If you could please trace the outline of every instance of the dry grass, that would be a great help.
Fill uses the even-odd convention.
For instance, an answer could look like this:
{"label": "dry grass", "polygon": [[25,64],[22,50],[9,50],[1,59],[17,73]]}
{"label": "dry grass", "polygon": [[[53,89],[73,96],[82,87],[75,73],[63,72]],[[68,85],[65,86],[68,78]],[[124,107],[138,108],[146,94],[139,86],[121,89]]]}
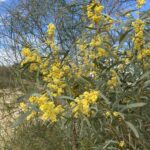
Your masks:
{"label": "dry grass", "polygon": [[6,144],[8,142],[11,140],[11,135],[13,134],[14,130],[15,129],[11,128],[12,123],[15,119],[18,114],[18,110],[16,106],[16,101],[17,97],[21,95],[22,93],[17,90],[19,89],[0,89],[0,143],[1,147],[0,148],[1,150],[5,150]]}
{"label": "dry grass", "polygon": [[12,73],[11,69],[12,71],[12,67],[10,67],[0,66],[0,89],[9,88],[7,87],[11,88],[9,87],[14,87],[15,86],[13,77]]}

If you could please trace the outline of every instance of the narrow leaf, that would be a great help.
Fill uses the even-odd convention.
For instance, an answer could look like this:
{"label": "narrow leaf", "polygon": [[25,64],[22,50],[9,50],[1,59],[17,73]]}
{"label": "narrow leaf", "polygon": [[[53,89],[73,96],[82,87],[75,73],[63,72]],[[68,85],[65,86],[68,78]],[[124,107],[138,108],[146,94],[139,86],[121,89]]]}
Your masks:
{"label": "narrow leaf", "polygon": [[26,112],[20,116],[19,117],[14,123],[13,122],[12,128],[14,128],[20,125],[21,123],[22,125],[22,123],[31,112],[32,111],[28,111]]}
{"label": "narrow leaf", "polygon": [[70,100],[73,101],[75,100],[71,97],[67,96],[62,96],[59,98],[64,99]]}
{"label": "narrow leaf", "polygon": [[147,104],[142,102],[140,103],[135,103],[124,106],[123,107],[121,111],[122,112],[127,109],[137,108],[138,107],[142,107],[146,105]]}
{"label": "narrow leaf", "polygon": [[139,135],[137,130],[132,123],[131,123],[127,121],[126,122],[126,123],[128,126],[133,132],[136,137],[139,138]]}

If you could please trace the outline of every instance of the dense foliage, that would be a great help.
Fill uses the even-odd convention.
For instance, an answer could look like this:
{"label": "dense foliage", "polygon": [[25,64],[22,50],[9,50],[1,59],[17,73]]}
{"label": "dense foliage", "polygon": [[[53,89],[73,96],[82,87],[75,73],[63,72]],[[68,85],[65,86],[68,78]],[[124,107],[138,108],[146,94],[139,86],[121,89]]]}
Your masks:
{"label": "dense foliage", "polygon": [[[54,149],[93,149],[97,150],[102,149],[148,150],[150,148],[149,144],[150,140],[150,117],[149,104],[150,68],[149,64],[150,56],[150,46],[148,34],[149,22],[145,13],[140,12],[140,8],[145,4],[144,0],[137,0],[137,10],[126,12],[119,18],[116,16],[111,16],[105,13],[105,7],[96,0],[92,0],[89,4],[83,5],[80,11],[82,23],[84,27],[84,32],[79,32],[80,36],[71,43],[74,49],[69,51],[64,50],[62,46],[58,41],[56,37],[60,36],[56,29],[57,28],[54,24],[50,23],[47,28],[44,41],[37,47],[26,44],[22,51],[23,58],[21,62],[21,69],[28,69],[30,73],[36,80],[36,91],[20,97],[20,106],[21,112],[20,116],[13,125],[14,128],[24,122],[32,122],[33,126],[37,123],[44,131],[51,129],[51,133],[55,133],[63,131],[58,138],[63,144]],[[47,149],[51,149],[53,144],[47,141]],[[52,128],[58,128],[57,132]],[[41,51],[43,47],[46,51]],[[62,135],[62,140],[59,139]],[[50,136],[43,136],[47,138]],[[31,127],[30,131],[33,132]]]}

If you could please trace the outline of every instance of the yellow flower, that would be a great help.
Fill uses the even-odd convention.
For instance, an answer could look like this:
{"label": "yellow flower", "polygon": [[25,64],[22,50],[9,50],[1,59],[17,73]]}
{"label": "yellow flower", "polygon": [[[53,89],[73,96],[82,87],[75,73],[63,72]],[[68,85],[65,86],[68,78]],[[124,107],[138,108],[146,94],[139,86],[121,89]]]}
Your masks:
{"label": "yellow flower", "polygon": [[94,0],[88,5],[87,6],[87,16],[89,19],[90,20],[95,24],[98,24],[102,18],[102,15],[101,14],[104,8],[100,3],[95,1],[96,0]]}
{"label": "yellow flower", "polygon": [[30,72],[35,71],[39,70],[38,69],[38,65],[36,63],[32,63],[32,65],[31,63],[29,68]]}
{"label": "yellow flower", "polygon": [[71,102],[70,105],[72,109],[72,112],[75,118],[76,116],[76,119],[79,115],[81,113],[87,116],[89,116],[91,112],[90,109],[90,105],[96,103],[97,99],[98,99],[99,93],[98,91],[92,91],[88,92],[85,92],[81,95],[75,99],[75,102]]}
{"label": "yellow flower", "polygon": [[145,62],[144,63],[144,69],[148,69],[146,70],[150,69],[150,67],[149,63]]}
{"label": "yellow flower", "polygon": [[138,19],[136,21],[132,23],[133,28],[134,26],[135,35],[133,39],[134,45],[134,49],[136,50],[140,50],[142,45],[144,44],[144,28],[145,24],[142,20]]}
{"label": "yellow flower", "polygon": [[30,49],[28,48],[23,48],[22,51],[22,55],[26,57],[30,55],[31,53]]}
{"label": "yellow flower", "polygon": [[107,83],[110,88],[113,88],[117,86],[117,77],[113,77],[109,80],[108,81]]}
{"label": "yellow flower", "polygon": [[45,121],[51,120],[51,122],[56,122],[57,120],[57,118],[58,114],[62,113],[64,109],[63,109],[61,105],[55,106],[54,102],[50,101],[45,103],[41,105],[39,106],[41,107],[39,107],[42,113],[41,119]]}
{"label": "yellow flower", "polygon": [[105,50],[101,48],[98,48],[98,54],[96,54],[100,57],[108,55],[107,54]]}
{"label": "yellow flower", "polygon": [[22,60],[21,64],[20,64],[22,68],[26,63],[26,61],[24,60]]}
{"label": "yellow flower", "polygon": [[131,17],[131,15],[132,14],[128,13],[127,12],[126,17]]}
{"label": "yellow flower", "polygon": [[116,117],[120,116],[119,115],[119,113],[115,111],[114,113],[113,111],[113,116]]}
{"label": "yellow flower", "polygon": [[141,8],[146,2],[146,0],[136,0],[137,4],[136,3],[137,8]]}
{"label": "yellow flower", "polygon": [[149,59],[150,57],[150,47],[148,46],[147,48],[141,49],[142,50],[138,51],[137,58],[139,60],[143,60],[147,58]]}
{"label": "yellow flower", "polygon": [[150,47],[149,47],[145,49],[142,49],[141,52],[142,57],[150,57]]}
{"label": "yellow flower", "polygon": [[111,114],[110,111],[107,111],[105,114],[106,118],[110,117]]}
{"label": "yellow flower", "polygon": [[48,101],[49,98],[44,94],[40,96],[37,101],[38,104],[41,105]]}
{"label": "yellow flower", "polygon": [[25,64],[29,63],[29,71],[32,71],[30,72],[35,71],[36,71],[40,68],[37,66],[40,66],[42,62],[41,58],[37,51],[38,50],[31,52],[29,48],[23,48],[22,53],[23,56],[25,56],[25,61],[24,59],[21,63],[21,67],[22,66]]}
{"label": "yellow flower", "polygon": [[129,58],[125,58],[124,60],[126,65],[127,64],[131,61],[130,60]]}
{"label": "yellow flower", "polygon": [[61,63],[58,61],[57,61],[52,64],[50,69],[48,73],[44,76],[43,80],[47,83],[47,86],[50,90],[52,96],[55,97],[60,96],[64,91],[65,85],[66,87],[65,80],[65,75],[69,74],[69,69],[70,69],[69,67],[64,65],[65,66],[61,67]]}
{"label": "yellow flower", "polygon": [[100,16],[95,15],[91,17],[93,18],[92,19],[95,24],[98,24],[102,17]]}
{"label": "yellow flower", "polygon": [[37,101],[37,97],[35,96],[31,96],[30,95],[29,100],[31,103],[36,103]]}
{"label": "yellow flower", "polygon": [[45,42],[47,45],[51,47],[53,55],[57,55],[58,51],[58,47],[55,43],[54,41],[54,37],[55,29],[56,29],[55,25],[50,23],[48,26],[47,32],[48,36]]}
{"label": "yellow flower", "polygon": [[111,76],[112,76],[110,80],[109,79],[107,83],[110,88],[115,88],[117,86],[118,82],[117,78],[117,74],[115,70],[111,70],[110,73],[111,71]]}
{"label": "yellow flower", "polygon": [[98,5],[96,6],[95,6],[94,10],[96,14],[97,14],[101,13],[104,8],[104,6]]}
{"label": "yellow flower", "polygon": [[122,148],[125,146],[125,142],[123,141],[119,141],[118,146]]}
{"label": "yellow flower", "polygon": [[30,102],[36,104],[41,105],[48,101],[50,99],[45,95],[47,94],[42,94],[44,95],[36,96],[30,96],[29,99]]}
{"label": "yellow flower", "polygon": [[38,113],[34,111],[32,111],[30,115],[28,115],[26,119],[29,120],[30,120]]}
{"label": "yellow flower", "polygon": [[26,110],[27,112],[27,107],[25,103],[23,102],[21,102],[20,105],[21,110],[25,112]]}
{"label": "yellow flower", "polygon": [[100,36],[98,36],[100,35],[96,36],[91,40],[90,45],[90,46],[95,47],[100,46],[102,42],[102,40]]}
{"label": "yellow flower", "polygon": [[48,35],[53,36],[54,36],[55,28],[54,24],[51,24],[51,22],[48,26],[48,30],[47,31]]}

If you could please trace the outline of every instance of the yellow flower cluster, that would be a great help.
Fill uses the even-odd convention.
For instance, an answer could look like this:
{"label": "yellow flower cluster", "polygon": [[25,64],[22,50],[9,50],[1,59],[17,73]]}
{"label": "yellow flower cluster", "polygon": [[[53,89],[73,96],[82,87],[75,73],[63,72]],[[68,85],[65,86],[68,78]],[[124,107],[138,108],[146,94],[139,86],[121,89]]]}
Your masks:
{"label": "yellow flower cluster", "polygon": [[133,54],[131,50],[129,50],[122,52],[122,55],[124,55],[123,59],[121,56],[120,60],[121,60],[123,64],[119,64],[118,69],[122,69],[121,70],[125,67],[122,67],[126,64],[130,64],[129,63],[133,57]]}
{"label": "yellow flower cluster", "polygon": [[[93,77],[96,77],[96,71],[97,67],[96,67],[94,62],[96,62],[94,61],[100,58],[108,56],[107,55],[106,49],[102,48],[102,43],[103,41],[101,36],[99,35],[101,34],[97,34],[93,36],[90,40],[91,41],[89,41],[82,39],[81,41],[81,39],[77,41],[77,45],[80,51],[80,52],[77,58],[80,63],[79,68],[78,66],[79,70],[78,72],[79,74],[83,73],[85,77],[86,76],[91,76],[91,72],[95,74]],[[84,69],[85,68],[87,69]]]}
{"label": "yellow flower cluster", "polygon": [[[64,79],[65,81],[65,76],[66,74],[69,75],[69,67],[66,65],[62,65],[56,52],[57,50],[56,45],[55,47],[54,39],[51,39],[50,44],[53,45],[53,52],[52,57],[54,57],[54,60],[50,61],[50,58],[42,59],[41,58],[37,51],[30,52],[32,51],[28,48],[23,48],[22,53],[22,54],[25,58],[25,60],[23,60],[21,65],[28,63],[30,64],[30,71],[36,71],[39,69],[43,76],[42,76],[44,81],[46,82],[47,86],[50,90],[52,96],[55,97],[60,96],[64,91],[65,84]],[[53,24],[49,24],[47,33],[50,37],[54,37],[55,26]],[[51,67],[50,65],[51,63]]]}
{"label": "yellow flower cluster", "polygon": [[89,44],[91,48],[91,54],[88,56],[92,58],[90,59],[94,59],[93,60],[97,58],[100,58],[104,56],[108,56],[107,55],[106,51],[102,48],[102,42],[103,42],[102,38],[99,34],[94,36]]}
{"label": "yellow flower cluster", "polygon": [[119,116],[119,112],[114,111],[114,112],[107,111],[105,114],[106,118],[110,117],[112,114],[114,117],[118,117]]}
{"label": "yellow flower cluster", "polygon": [[44,94],[38,97],[36,96],[31,96],[29,99],[30,102],[37,105],[39,109],[41,112],[40,111],[41,117],[41,118],[43,121],[47,121],[50,120],[52,122],[56,122],[57,120],[57,116],[61,113],[62,113],[64,109],[63,109],[61,105],[55,106],[54,102],[49,100],[49,98]]}
{"label": "yellow flower cluster", "polygon": [[69,67],[64,65],[62,66],[60,62],[54,62],[51,66],[51,67],[47,75],[45,77],[44,75],[44,80],[47,84],[47,86],[51,91],[52,96],[55,97],[60,96],[64,91],[65,85],[66,87],[65,80],[65,73],[69,73]]}
{"label": "yellow flower cluster", "polygon": [[20,107],[23,112],[27,111],[28,107],[27,106],[24,102],[21,102],[20,105]]}
{"label": "yellow flower cluster", "polygon": [[118,144],[119,147],[122,148],[125,146],[125,142],[123,141],[119,141]]}
{"label": "yellow flower cluster", "polygon": [[136,6],[137,8],[141,8],[146,2],[146,0],[136,0],[136,4],[137,2]]}
{"label": "yellow flower cluster", "polygon": [[[29,109],[29,107],[27,106],[28,105],[23,102],[20,103],[20,108],[23,112],[27,112]],[[26,119],[29,120],[33,118],[37,113],[38,112],[32,111],[31,114],[28,115]]]}
{"label": "yellow flower cluster", "polygon": [[109,79],[107,83],[110,88],[115,88],[117,85],[117,75],[115,71],[113,70],[111,70],[112,75],[111,73],[111,77],[110,81]]}
{"label": "yellow flower cluster", "polygon": [[89,48],[87,48],[88,46],[87,41],[79,40],[77,42],[78,49],[79,47],[80,52],[77,57],[78,63],[77,61],[78,65],[71,63],[72,68],[77,72],[75,74],[79,77],[81,75],[88,76],[89,74],[89,72],[93,71],[93,63],[91,59],[93,56],[93,54]]}
{"label": "yellow flower cluster", "polygon": [[111,116],[111,112],[109,111],[108,110],[105,114],[106,118],[107,118]]}
{"label": "yellow flower cluster", "polygon": [[93,23],[98,24],[99,22],[102,18],[102,17],[101,13],[104,8],[100,3],[96,2],[96,0],[92,0],[92,2],[88,5],[87,6],[87,15],[88,17]]}
{"label": "yellow flower cluster", "polygon": [[112,28],[110,27],[113,27],[114,19],[113,19],[109,16],[105,16],[105,20],[104,20],[106,23],[104,27],[105,30],[108,31]]}
{"label": "yellow flower cluster", "polygon": [[100,35],[96,35],[92,40],[91,39],[90,46],[95,48],[96,47],[100,46],[102,42],[102,37],[101,39]]}
{"label": "yellow flower cluster", "polygon": [[90,57],[92,61],[93,60],[97,58],[100,58],[107,55],[106,51],[102,48],[101,49],[102,39],[99,35],[97,36],[96,36],[92,39],[90,43],[91,49],[90,53],[89,54],[89,59]]}
{"label": "yellow flower cluster", "polygon": [[150,59],[150,47],[148,48],[143,49],[138,53],[137,58],[138,60],[145,59],[143,58],[149,57]]}
{"label": "yellow flower cluster", "polygon": [[40,67],[40,72],[41,72],[43,76],[47,75],[49,71],[48,69],[49,65],[49,59],[47,57],[44,61],[43,59],[43,63],[41,63],[39,67]]}
{"label": "yellow flower cluster", "polygon": [[114,117],[118,117],[119,115],[119,113],[115,111],[114,110],[113,115]]}
{"label": "yellow flower cluster", "polygon": [[50,23],[48,26],[47,32],[49,36],[50,36],[54,37],[54,33],[56,28],[55,29],[55,25]]}
{"label": "yellow flower cluster", "polygon": [[29,63],[30,67],[29,68],[30,71],[37,71],[38,67],[39,69],[38,64],[40,64],[42,62],[41,58],[38,54],[37,51],[30,52],[32,51],[28,48],[23,48],[22,51],[22,55],[26,58],[21,62],[21,66],[23,66],[25,64]]}
{"label": "yellow flower cluster", "polygon": [[105,50],[102,48],[98,48],[97,51],[97,57],[102,57],[107,56],[107,54],[106,50]]}
{"label": "yellow flower cluster", "polygon": [[139,19],[136,20],[136,21],[132,23],[133,28],[134,26],[135,35],[133,40],[134,42],[134,49],[136,50],[140,50],[142,46],[144,43],[144,27],[145,25],[143,21]]}
{"label": "yellow flower cluster", "polygon": [[42,120],[46,121],[50,119],[52,122],[56,122],[57,120],[57,116],[61,113],[62,113],[64,109],[63,109],[61,105],[55,106],[54,102],[46,102],[48,103],[44,103],[44,104],[40,106],[40,110],[42,111],[43,115],[41,117]]}
{"label": "yellow flower cluster", "polygon": [[99,94],[99,92],[97,91],[91,91],[89,92],[85,92],[81,95],[75,99],[75,102],[71,102],[70,104],[72,108],[72,113],[73,113],[75,118],[77,118],[81,112],[83,115],[90,116],[91,111],[90,110],[90,105],[95,103],[97,101]]}
{"label": "yellow flower cluster", "polygon": [[58,50],[58,48],[55,43],[54,41],[54,37],[55,29],[56,29],[55,25],[50,23],[48,26],[47,32],[48,36],[48,39],[46,40],[46,44],[50,45],[52,49],[54,54],[56,54]]}
{"label": "yellow flower cluster", "polygon": [[30,96],[29,98],[29,102],[32,103],[33,103],[37,105],[41,105],[47,102],[49,98],[44,94],[38,97],[36,96]]}
{"label": "yellow flower cluster", "polygon": [[31,53],[31,52],[29,48],[23,48],[22,50],[22,54],[25,58],[26,57],[32,54]]}
{"label": "yellow flower cluster", "polygon": [[97,35],[96,35],[92,38],[90,42],[84,41],[85,42],[81,41],[77,41],[80,43],[78,44],[80,51],[81,49],[82,55],[82,57],[86,56],[89,57],[85,59],[91,58],[92,60],[99,57],[106,56],[107,53],[106,52],[102,47],[101,49],[102,43],[103,41],[101,36],[99,34]]}

